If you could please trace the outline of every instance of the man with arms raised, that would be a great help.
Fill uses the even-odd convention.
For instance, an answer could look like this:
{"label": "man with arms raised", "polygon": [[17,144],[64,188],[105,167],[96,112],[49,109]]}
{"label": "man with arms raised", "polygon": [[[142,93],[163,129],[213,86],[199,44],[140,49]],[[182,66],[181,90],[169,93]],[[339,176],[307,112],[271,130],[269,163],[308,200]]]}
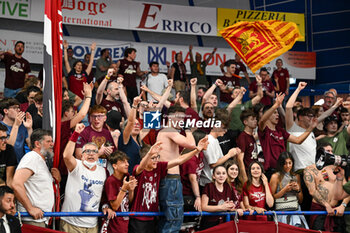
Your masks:
{"label": "man with arms raised", "polygon": [[17,41],[15,45],[15,54],[12,54],[10,51],[6,52],[0,52],[0,58],[5,64],[5,69],[6,73],[5,80],[4,97],[12,97],[14,98],[24,85],[24,80],[29,77],[27,75],[31,72],[30,65],[28,61],[22,57],[24,51],[25,43],[22,41]]}
{"label": "man with arms raised", "polygon": [[[182,188],[179,165],[167,170],[168,173],[166,177],[160,181],[160,210],[165,212],[165,217],[160,220],[159,228],[161,233],[170,232],[179,232],[183,219],[183,203]],[[179,147],[191,149],[195,149],[196,147],[195,141],[191,131],[185,129],[185,137],[178,132],[181,128],[181,124],[185,124],[184,120],[185,116],[185,109],[175,104],[168,109],[168,125],[160,131],[157,138],[157,142],[162,142],[162,150],[160,153],[160,161],[168,162],[177,158],[180,156]],[[174,213],[178,213],[175,216]]]}
{"label": "man with arms raised", "polygon": [[[125,119],[127,118],[131,109],[130,108],[130,104],[128,103],[127,98],[122,85],[123,79],[122,77],[117,78],[117,81],[110,81],[110,79],[115,71],[113,70],[115,69],[111,68],[107,70],[109,71],[105,77],[102,81],[97,90],[96,97],[96,104],[99,105],[103,106],[107,111],[108,112],[112,110],[116,110],[116,111],[120,112]],[[107,94],[106,98],[103,98],[103,93],[106,88],[107,85],[107,91],[106,89]]]}

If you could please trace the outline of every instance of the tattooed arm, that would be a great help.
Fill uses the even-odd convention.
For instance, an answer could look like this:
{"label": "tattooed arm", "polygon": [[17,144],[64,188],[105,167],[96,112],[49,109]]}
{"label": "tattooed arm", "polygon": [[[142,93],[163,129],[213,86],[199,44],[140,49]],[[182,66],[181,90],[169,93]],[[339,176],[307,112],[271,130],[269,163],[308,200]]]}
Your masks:
{"label": "tattooed arm", "polygon": [[312,166],[310,166],[304,169],[304,178],[305,184],[306,184],[310,194],[317,202],[325,207],[329,215],[334,215],[334,211],[330,204],[328,202],[328,198],[329,190],[321,184],[316,184],[316,179],[319,172],[317,169]]}

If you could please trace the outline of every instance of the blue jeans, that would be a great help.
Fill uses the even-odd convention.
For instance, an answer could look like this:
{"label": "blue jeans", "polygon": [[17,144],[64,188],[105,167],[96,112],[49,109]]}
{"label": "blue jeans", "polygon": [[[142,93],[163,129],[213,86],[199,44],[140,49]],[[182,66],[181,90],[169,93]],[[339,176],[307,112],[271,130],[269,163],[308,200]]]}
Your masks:
{"label": "blue jeans", "polygon": [[11,98],[15,98],[18,93],[21,89],[22,88],[17,89],[14,89],[4,88],[4,97]]}
{"label": "blue jeans", "polygon": [[[170,175],[172,178],[166,177],[160,181],[159,197],[160,205],[160,210],[166,215],[160,219],[159,226],[159,233],[177,233],[180,231],[183,220],[183,204],[182,185],[180,175]],[[179,176],[175,178],[174,176]]]}

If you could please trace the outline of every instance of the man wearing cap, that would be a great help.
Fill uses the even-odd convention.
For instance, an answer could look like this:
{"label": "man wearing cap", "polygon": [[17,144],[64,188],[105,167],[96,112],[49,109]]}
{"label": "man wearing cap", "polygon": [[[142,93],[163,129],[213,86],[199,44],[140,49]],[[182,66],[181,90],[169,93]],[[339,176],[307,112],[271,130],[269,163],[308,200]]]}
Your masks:
{"label": "man wearing cap", "polygon": [[336,116],[332,115],[331,115],[324,120],[324,130],[326,131],[327,135],[323,138],[319,140],[319,143],[323,143],[327,142],[332,145],[334,154],[339,155],[348,155],[349,153],[346,144],[350,137],[350,127],[344,128],[342,131],[338,132],[339,124],[339,120]]}
{"label": "man wearing cap", "polygon": [[0,59],[4,62],[6,74],[5,79],[4,97],[12,97],[14,98],[24,85],[24,81],[28,76],[31,71],[30,66],[28,61],[22,57],[24,51],[25,43],[22,41],[17,41],[15,45],[15,55],[11,51],[3,52],[0,51]]}

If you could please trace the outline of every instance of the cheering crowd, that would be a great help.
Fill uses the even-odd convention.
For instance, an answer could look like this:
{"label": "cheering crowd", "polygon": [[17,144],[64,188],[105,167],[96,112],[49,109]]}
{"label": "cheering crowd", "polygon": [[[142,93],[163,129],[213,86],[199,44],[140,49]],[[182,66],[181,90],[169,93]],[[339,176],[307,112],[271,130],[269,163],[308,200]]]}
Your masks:
{"label": "cheering crowd", "polygon": [[[326,210],[328,215],[313,215],[306,219],[303,215],[278,216],[278,221],[302,228],[326,231],[350,232],[350,218],[344,215],[350,197],[335,195],[336,183],[346,184],[348,171],[341,172],[332,164],[319,170],[315,167],[315,158],[318,150],[337,155],[349,155],[349,122],[350,96],[340,99],[335,89],[324,92],[324,104],[305,107],[299,94],[308,84],[300,81],[294,92],[290,92],[288,70],[283,67],[283,61],[279,58],[272,74],[265,67],[251,80],[243,63],[238,55],[220,65],[222,76],[215,79],[206,75],[206,68],[216,49],[204,60],[199,52],[193,55],[193,47],[189,46],[190,63],[188,72],[181,53],[177,53],[173,65],[167,62],[168,72],[164,74],[159,72],[159,65],[156,61],[149,64],[149,71],[142,71],[136,59],[137,50],[128,47],[124,53],[124,58],[115,63],[111,60],[108,49],[101,50],[100,54],[96,54],[96,43],[91,44],[91,54],[86,54],[83,62],[74,58],[72,48],[64,41],[63,79],[61,129],[60,150],[58,167],[53,167],[53,141],[52,132],[42,129],[43,110],[42,71],[38,77],[30,75],[30,64],[22,55],[25,48],[24,42],[18,40],[13,51],[0,52],[0,57],[6,68],[4,97],[0,102],[0,184],[0,231],[14,229],[13,222],[19,221],[12,216],[16,211],[27,212],[33,217],[21,217],[22,222],[43,227],[50,227],[50,219],[43,216],[44,212],[50,212],[59,209],[64,212],[93,212],[104,211],[107,220],[101,222],[95,217],[60,217],[60,230],[67,232],[118,232],[123,233],[186,232],[185,223],[192,223],[194,230],[203,230],[224,222],[223,216],[183,217],[184,211],[199,211],[216,212],[235,211],[244,219],[268,221],[267,215],[252,215],[269,210]],[[164,216],[115,217],[115,212],[164,212]],[[58,191],[59,186],[61,197],[61,206],[55,195]],[[249,90],[249,100],[243,102],[244,96]],[[242,216],[244,211],[249,211],[251,215]],[[95,64],[93,69],[94,57],[99,57]],[[157,123],[159,127],[148,127]]]}

